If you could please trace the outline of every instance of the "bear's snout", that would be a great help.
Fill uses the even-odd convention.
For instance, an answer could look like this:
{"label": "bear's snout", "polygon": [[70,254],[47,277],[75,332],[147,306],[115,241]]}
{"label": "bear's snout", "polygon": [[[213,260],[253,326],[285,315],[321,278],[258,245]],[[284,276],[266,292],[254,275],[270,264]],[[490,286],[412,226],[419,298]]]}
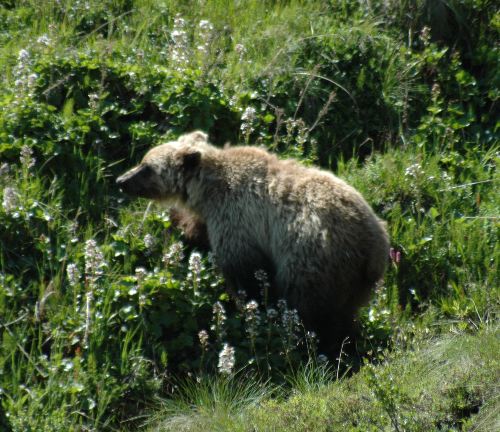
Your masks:
{"label": "bear's snout", "polygon": [[139,165],[120,176],[116,179],[116,183],[123,192],[133,197],[155,198],[159,198],[159,192],[152,179],[154,173],[152,169],[146,165]]}

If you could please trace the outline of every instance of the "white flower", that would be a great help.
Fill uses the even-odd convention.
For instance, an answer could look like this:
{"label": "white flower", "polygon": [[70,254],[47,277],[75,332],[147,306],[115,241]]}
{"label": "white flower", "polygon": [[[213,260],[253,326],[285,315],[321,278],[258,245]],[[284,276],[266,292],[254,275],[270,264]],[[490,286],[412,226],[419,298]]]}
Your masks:
{"label": "white flower", "polygon": [[173,265],[177,265],[184,259],[183,246],[181,242],[178,242],[171,245],[167,253],[165,253],[162,260],[166,266]]}
{"label": "white flower", "polygon": [[225,374],[231,374],[234,368],[235,364],[235,349],[225,342],[223,348],[219,354],[218,369],[220,373]]}
{"label": "white flower", "polygon": [[34,166],[35,164],[35,159],[31,156],[33,155],[33,151],[29,146],[25,145],[21,148],[20,155],[20,161],[23,166],[24,167],[28,169]]}
{"label": "white flower", "polygon": [[143,240],[144,242],[145,247],[149,250],[150,250],[154,247],[155,243],[155,239],[154,238],[150,233],[146,234]]}
{"label": "white flower", "polygon": [[273,320],[277,318],[278,314],[278,313],[275,308],[270,308],[268,309],[267,310],[267,317],[269,320]]}
{"label": "white flower", "polygon": [[137,267],[135,270],[135,274],[136,278],[138,281],[139,282],[143,281],[146,277],[147,276],[147,272],[145,268],[143,267]]}
{"label": "white flower", "polygon": [[255,108],[251,107],[247,107],[243,113],[241,118],[243,121],[252,122],[255,118],[256,111]]}
{"label": "white flower", "polygon": [[18,60],[20,63],[24,63],[30,60],[30,56],[29,52],[25,49],[21,49],[18,54]]}
{"label": "white flower", "polygon": [[326,355],[322,354],[320,354],[319,356],[318,354],[317,361],[319,364],[323,364],[328,362],[328,359]]}
{"label": "white flower", "polygon": [[242,122],[240,129],[242,133],[246,135],[248,140],[249,135],[254,131],[254,129],[253,124],[256,118],[256,112],[255,108],[251,107],[247,107],[243,113],[241,118]]}
{"label": "white flower", "polygon": [[224,327],[226,319],[226,312],[221,302],[217,301],[213,306],[213,315],[212,320],[213,324],[211,326],[211,330],[215,332],[216,335],[219,340],[225,336],[226,332]]}
{"label": "white flower", "polygon": [[416,178],[424,174],[424,172],[420,164],[418,163],[414,163],[406,168],[405,173],[405,177],[411,177]]}
{"label": "white flower", "polygon": [[12,213],[12,212],[18,208],[19,204],[19,197],[18,193],[15,188],[9,187],[5,187],[4,191],[3,192],[3,200],[2,204],[5,212],[8,214]]}
{"label": "white flower", "polygon": [[200,332],[199,330],[198,336],[202,350],[205,351],[208,347],[209,336],[206,330],[201,330]]}
{"label": "white flower", "polygon": [[51,44],[51,40],[47,35],[43,35],[37,38],[37,43],[45,46],[49,46]]}
{"label": "white flower", "polygon": [[27,78],[27,83],[29,87],[33,87],[36,82],[38,75],[35,73],[31,73]]}
{"label": "white flower", "polygon": [[239,56],[240,63],[242,61],[247,52],[247,50],[244,45],[240,44],[236,44],[234,48],[235,51]]}
{"label": "white flower", "polygon": [[241,55],[240,56],[244,55],[247,51],[244,45],[242,44],[236,44],[234,48],[237,53]]}
{"label": "white flower", "polygon": [[7,163],[5,162],[0,165],[0,177],[3,177],[8,175],[10,171],[10,165]]}
{"label": "white flower", "polygon": [[246,304],[245,309],[245,315],[246,331],[252,340],[257,336],[257,332],[260,321],[260,317],[258,307],[258,303],[254,300],[252,300]]}
{"label": "white flower", "polygon": [[201,20],[199,24],[199,27],[204,30],[211,30],[213,29],[213,25],[207,20]]}
{"label": "white flower", "polygon": [[201,272],[202,266],[202,261],[201,254],[197,252],[192,252],[189,259],[189,269],[193,274],[197,275]]}
{"label": "white flower", "polygon": [[91,239],[86,241],[84,250],[85,262],[85,273],[91,283],[93,282],[104,273],[104,268],[106,268],[107,264],[104,259],[104,256],[97,244],[95,240]]}
{"label": "white flower", "polygon": [[69,285],[73,287],[75,286],[79,283],[81,275],[79,270],[76,264],[72,263],[69,263],[66,269]]}

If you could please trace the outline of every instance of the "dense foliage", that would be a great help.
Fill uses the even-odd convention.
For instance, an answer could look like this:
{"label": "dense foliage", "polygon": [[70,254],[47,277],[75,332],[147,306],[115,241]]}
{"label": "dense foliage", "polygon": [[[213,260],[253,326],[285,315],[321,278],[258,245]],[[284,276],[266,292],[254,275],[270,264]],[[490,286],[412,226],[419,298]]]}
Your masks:
{"label": "dense foliage", "polygon": [[[337,376],[367,360],[376,363],[386,355],[385,348],[400,349],[426,334],[475,331],[497,325],[498,306],[499,150],[498,102],[500,77],[499,50],[500,15],[492,0],[406,1],[259,1],[79,0],[62,2],[21,0],[2,2],[0,9],[0,281],[0,430],[134,430],[154,400],[191,387],[177,380],[222,374],[226,381],[236,369],[260,377],[237,394],[244,399],[247,390],[261,400],[260,385],[268,379],[280,384],[302,364],[319,364],[315,336],[303,331],[298,315],[283,302],[273,306],[244,296],[230,299],[210,258],[184,246],[165,209],[142,202],[129,202],[114,185],[116,176],[138,161],[149,147],[194,129],[206,130],[214,144],[258,143],[282,155],[329,168],[358,188],[388,225],[393,245],[387,277],[359,318],[361,337],[350,357],[338,362]],[[463,418],[473,414],[466,400],[451,401],[449,430],[460,430]],[[377,377],[385,370],[362,368],[373,390],[394,397],[392,384]],[[259,274],[255,283],[266,292],[266,274]],[[385,411],[393,399],[381,399]]]}

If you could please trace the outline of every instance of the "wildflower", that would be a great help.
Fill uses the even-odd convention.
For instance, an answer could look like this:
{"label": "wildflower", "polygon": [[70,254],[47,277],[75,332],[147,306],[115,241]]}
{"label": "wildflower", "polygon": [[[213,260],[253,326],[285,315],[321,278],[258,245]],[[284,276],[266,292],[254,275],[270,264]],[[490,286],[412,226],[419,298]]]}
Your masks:
{"label": "wildflower", "polygon": [[86,241],[84,250],[85,264],[85,272],[86,276],[91,284],[95,282],[99,277],[103,275],[105,266],[107,268],[107,263],[105,262],[103,254],[97,245],[96,240],[90,239]]}
{"label": "wildflower", "polygon": [[200,52],[204,54],[208,54],[214,28],[212,24],[207,20],[201,20],[199,24],[199,36],[201,43],[197,48]]}
{"label": "wildflower", "polygon": [[149,234],[146,234],[143,240],[145,246],[148,251],[151,251],[155,244],[155,240],[153,236],[152,235],[148,233]]}
{"label": "wildflower", "polygon": [[38,78],[38,74],[34,73],[33,73],[29,75],[28,75],[27,79],[27,83],[28,87],[32,87],[35,85],[36,81]]}
{"label": "wildflower", "polygon": [[35,165],[35,158],[33,158],[33,151],[29,146],[25,145],[21,148],[20,157],[20,161],[21,163],[24,168],[29,169]]}
{"label": "wildflower", "polygon": [[221,302],[217,301],[213,306],[213,317],[212,319],[213,323],[211,326],[211,330],[215,332],[219,340],[225,336],[225,327],[224,327],[226,320],[226,312]]}
{"label": "wildflower", "polygon": [[268,283],[268,278],[267,274],[264,270],[260,269],[260,270],[255,271],[254,276],[257,281],[262,284]]}
{"label": "wildflower", "polygon": [[260,270],[255,271],[254,275],[261,289],[261,293],[262,297],[264,299],[264,303],[266,306],[268,294],[270,289],[270,285],[267,274],[264,270],[260,269]]}
{"label": "wildflower", "polygon": [[273,308],[268,308],[266,312],[268,320],[273,320],[277,318],[278,314],[278,312]]}
{"label": "wildflower", "polygon": [[201,278],[201,274],[203,267],[201,255],[197,252],[193,252],[190,256],[188,266],[189,272],[188,277],[193,280],[194,289],[196,290],[200,282]]}
{"label": "wildflower", "polygon": [[52,42],[50,38],[46,35],[45,34],[37,38],[37,43],[41,45],[48,46],[50,46],[51,42]]}
{"label": "wildflower", "polygon": [[242,44],[236,44],[234,48],[236,53],[239,55],[239,60],[242,61],[243,59],[243,58],[247,52],[247,51],[244,45]]}
{"label": "wildflower", "polygon": [[251,107],[247,107],[243,113],[241,119],[244,121],[249,122],[253,122],[255,119],[256,112],[255,108]]}
{"label": "wildflower", "polygon": [[145,268],[143,267],[137,267],[135,270],[135,274],[136,278],[139,283],[143,281],[146,277],[147,276],[147,272]]}
{"label": "wildflower", "polygon": [[316,333],[312,331],[307,331],[306,335],[306,340],[309,352],[316,352],[316,350],[318,342],[318,338]]}
{"label": "wildflower", "polygon": [[72,263],[71,263],[67,266],[66,270],[68,281],[71,287],[74,287],[79,283],[81,275],[79,270],[76,264]]}
{"label": "wildflower", "polygon": [[183,247],[182,243],[178,242],[177,243],[173,243],[170,247],[167,253],[165,253],[162,260],[166,266],[174,265],[174,266],[179,264],[184,258]]}
{"label": "wildflower", "polygon": [[18,193],[15,188],[9,187],[5,187],[4,191],[3,192],[3,200],[2,205],[6,213],[9,214],[11,213],[19,207],[19,197]]}
{"label": "wildflower", "polygon": [[424,174],[424,172],[420,164],[418,163],[414,163],[406,168],[405,173],[405,177],[409,177],[416,178]]}
{"label": "wildflower", "polygon": [[191,272],[199,277],[199,275],[202,269],[202,265],[201,254],[197,252],[193,252],[190,256],[189,261],[189,267],[188,267]]}
{"label": "wildflower", "polygon": [[219,354],[218,369],[220,373],[229,375],[233,371],[235,364],[235,349],[225,342],[223,348]]}
{"label": "wildflower", "polygon": [[0,166],[0,178],[6,176],[10,173],[10,165],[7,163],[2,163]]}
{"label": "wildflower", "polygon": [[25,49],[21,49],[18,54],[18,59],[19,63],[26,63],[30,60],[30,56],[29,52]]}
{"label": "wildflower", "polygon": [[296,309],[287,309],[282,312],[282,326],[287,332],[291,337],[300,324],[300,320]]}
{"label": "wildflower", "polygon": [[172,62],[176,65],[178,70],[182,70],[187,63],[190,57],[189,54],[189,46],[188,35],[185,29],[186,27],[186,21],[182,18],[180,14],[177,14],[174,20],[174,24],[173,29],[170,34],[172,39],[171,54],[171,58]]}
{"label": "wildflower", "polygon": [[285,300],[282,299],[278,301],[278,307],[281,313],[281,326],[284,332],[284,340],[287,350],[292,349],[294,343],[298,338],[298,333],[300,329],[300,319],[298,313],[296,309],[288,309],[287,305]]}
{"label": "wildflower", "polygon": [[251,107],[247,107],[243,113],[241,118],[242,122],[241,126],[240,127],[241,132],[245,135],[247,140],[248,140],[250,134],[254,131],[254,127],[253,124],[256,118],[256,112],[255,108]]}
{"label": "wildflower", "polygon": [[198,332],[198,336],[202,350],[205,351],[209,348],[208,347],[209,336],[206,330],[202,330]]}
{"label": "wildflower", "polygon": [[246,304],[245,309],[245,315],[246,331],[252,340],[253,341],[257,335],[258,327],[260,323],[260,317],[258,307],[258,303],[254,300],[252,300]]}
{"label": "wildflower", "polygon": [[199,24],[200,29],[201,29],[204,31],[208,31],[213,30],[213,25],[207,20],[201,20]]}
{"label": "wildflower", "polygon": [[322,354],[321,354],[317,356],[317,360],[318,364],[323,364],[328,362],[328,359],[326,355]]}
{"label": "wildflower", "polygon": [[430,27],[426,26],[424,26],[421,31],[420,34],[420,39],[421,39],[424,46],[428,46],[430,42],[431,36],[431,31]]}

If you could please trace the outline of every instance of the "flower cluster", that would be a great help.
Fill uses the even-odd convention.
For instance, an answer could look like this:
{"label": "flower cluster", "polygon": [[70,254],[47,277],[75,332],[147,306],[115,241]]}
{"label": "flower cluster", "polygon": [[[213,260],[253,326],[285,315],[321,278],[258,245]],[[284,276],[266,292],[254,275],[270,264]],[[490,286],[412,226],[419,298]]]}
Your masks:
{"label": "flower cluster", "polygon": [[251,107],[247,107],[243,113],[241,117],[242,122],[240,128],[241,132],[245,137],[245,141],[248,142],[250,134],[255,130],[254,125],[256,118],[256,112],[255,108]]}
{"label": "flower cluster", "polygon": [[414,179],[415,179],[425,174],[424,170],[423,170],[421,165],[418,163],[414,163],[406,168],[405,171],[405,177],[410,177]]}
{"label": "flower cluster", "polygon": [[226,312],[224,307],[221,302],[217,301],[213,306],[213,316],[212,320],[213,324],[211,326],[211,330],[215,332],[218,340],[222,340],[225,336],[226,333],[225,328],[226,316]]}
{"label": "flower cluster", "polygon": [[189,258],[188,268],[189,272],[188,275],[188,279],[192,280],[194,290],[196,291],[201,281],[201,273],[203,269],[203,265],[202,261],[201,254],[197,252],[192,252]]}
{"label": "flower cluster", "polygon": [[280,299],[278,302],[278,308],[280,312],[281,318],[281,326],[284,332],[285,338],[285,346],[286,350],[290,350],[294,348],[298,340],[300,331],[301,323],[298,313],[297,309],[289,309],[285,299]]}
{"label": "flower cluster", "polygon": [[197,46],[197,50],[205,57],[210,53],[210,47],[214,37],[214,28],[212,24],[207,20],[201,20],[199,24],[199,36],[200,44]]}
{"label": "flower cluster", "polygon": [[239,56],[240,63],[242,61],[247,52],[247,50],[243,44],[236,44],[234,48],[235,51]]}
{"label": "flower cluster", "polygon": [[33,87],[38,77],[37,73],[32,73],[31,67],[32,65],[31,55],[29,51],[25,49],[21,49],[18,54],[17,63],[13,70],[13,76],[15,77],[14,86],[18,89],[24,89],[31,90]]}
{"label": "flower cluster", "polygon": [[187,24],[180,14],[177,14],[174,20],[174,24],[173,29],[170,34],[172,40],[172,44],[170,50],[170,59],[176,69],[181,71],[184,70],[190,59],[189,41],[188,34],[186,30]]}
{"label": "flower cluster", "polygon": [[145,248],[145,253],[146,255],[150,255],[152,253],[156,242],[154,236],[149,233],[145,235],[143,240]]}
{"label": "flower cluster", "polygon": [[200,330],[198,333],[199,342],[203,352],[204,352],[208,350],[209,342],[209,336],[207,331],[205,330]]}
{"label": "flower cluster", "polygon": [[4,210],[7,214],[11,214],[19,208],[19,195],[16,189],[12,187],[5,187],[3,193],[3,198],[2,205]]}
{"label": "flower cluster", "polygon": [[86,241],[84,250],[85,264],[85,274],[88,281],[91,286],[104,274],[104,270],[107,266],[104,256],[102,252],[98,246],[96,240],[90,239]]}
{"label": "flower cluster", "polygon": [[260,288],[260,293],[262,297],[265,301],[266,304],[268,296],[268,295],[270,288],[270,284],[267,273],[263,270],[261,269],[256,271],[255,270],[254,276],[258,283]]}
{"label": "flower cluster", "polygon": [[225,343],[222,350],[220,351],[219,356],[218,365],[218,369],[220,373],[228,375],[232,373],[235,365],[235,349],[229,345],[230,344]]}
{"label": "flower cluster", "polygon": [[51,46],[52,44],[52,40],[45,34],[38,37],[36,42],[40,45],[47,47]]}
{"label": "flower cluster", "polygon": [[78,285],[80,281],[81,275],[77,265],[75,263],[71,263],[67,265],[66,272],[69,284],[72,288]]}
{"label": "flower cluster", "polygon": [[36,162],[35,158],[33,156],[33,151],[29,146],[25,145],[21,148],[20,155],[20,160],[21,164],[24,169],[28,170],[34,166]]}
{"label": "flower cluster", "polygon": [[254,342],[256,337],[257,337],[259,324],[260,324],[260,316],[258,308],[258,303],[254,300],[252,300],[246,304],[245,309],[245,317],[246,331],[249,336],[251,341]]}
{"label": "flower cluster", "polygon": [[176,266],[184,259],[183,244],[180,242],[176,242],[171,245],[168,250],[163,256],[162,260],[166,267],[171,266]]}

